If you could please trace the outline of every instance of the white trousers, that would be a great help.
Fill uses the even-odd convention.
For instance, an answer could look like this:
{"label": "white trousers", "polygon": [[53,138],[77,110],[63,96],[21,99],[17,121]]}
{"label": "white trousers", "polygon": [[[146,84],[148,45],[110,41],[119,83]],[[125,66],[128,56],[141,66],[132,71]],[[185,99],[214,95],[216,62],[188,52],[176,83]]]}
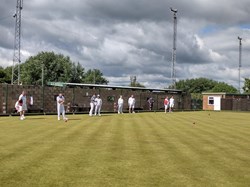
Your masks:
{"label": "white trousers", "polygon": [[92,116],[94,111],[95,106],[94,103],[90,103],[90,108],[89,115]]}
{"label": "white trousers", "polygon": [[65,119],[65,112],[64,105],[60,104],[58,105],[57,106],[57,110],[58,118],[60,118],[60,114],[62,114],[63,119]]}
{"label": "white trousers", "polygon": [[95,115],[98,115],[96,114],[100,115],[101,107],[101,105],[96,105],[95,108]]}
{"label": "white trousers", "polygon": [[123,113],[123,104],[119,104],[118,107],[118,113]]}

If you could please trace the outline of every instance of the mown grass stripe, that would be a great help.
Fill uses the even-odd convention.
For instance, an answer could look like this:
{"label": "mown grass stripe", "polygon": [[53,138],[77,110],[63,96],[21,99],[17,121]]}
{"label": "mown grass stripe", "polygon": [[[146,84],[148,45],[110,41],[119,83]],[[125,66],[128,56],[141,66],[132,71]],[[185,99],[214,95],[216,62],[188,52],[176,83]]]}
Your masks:
{"label": "mown grass stripe", "polygon": [[[197,155],[196,153],[201,154],[199,153],[201,151],[195,148],[197,147],[192,147],[192,145],[195,145],[200,148],[202,149],[202,145],[199,147],[199,142],[191,142],[191,140],[193,140],[192,135],[195,135],[196,135],[196,139],[197,138],[197,134],[199,135],[201,133],[192,133],[198,128],[195,129],[191,127],[191,126],[187,128],[183,126],[185,128],[184,132],[183,129],[179,129],[179,132],[181,136],[177,136],[179,137],[179,142],[175,142],[175,146],[176,145],[179,143],[181,144],[177,146],[184,150],[186,150],[186,152],[181,152],[178,154],[183,154],[184,156],[189,157],[190,161],[187,161],[189,164],[191,160],[192,163],[196,163],[194,162],[196,161],[191,158],[200,159],[196,157],[200,157],[200,155]],[[212,142],[209,138],[209,142],[208,142],[211,147],[216,147],[217,143],[216,141]],[[186,122],[181,120],[181,118],[177,118],[179,119],[179,122],[177,123],[185,125]],[[230,183],[229,182],[228,178],[224,177],[227,178],[223,181],[222,179],[221,182],[222,184],[226,183]],[[200,136],[199,138],[198,136],[198,140],[202,140],[205,136],[204,137]],[[209,176],[206,172],[203,176],[204,179],[204,176]],[[228,162],[233,162],[234,158],[233,159]],[[217,151],[218,150],[221,148],[219,147],[217,147]],[[195,171],[196,167],[195,170],[193,167],[192,171]],[[168,130],[168,126],[163,126],[167,128]],[[178,126],[174,126],[176,127],[180,126],[179,124]],[[225,176],[226,176],[226,174],[222,174]],[[187,133],[186,130],[186,129],[188,129]],[[213,136],[211,133],[210,136]],[[222,155],[218,155],[216,156],[220,156]],[[207,138],[206,141],[208,141]],[[216,149],[214,150],[215,152],[216,150]],[[185,153],[189,152],[188,153],[188,154]],[[228,155],[223,155],[226,156]],[[158,117],[157,119],[159,119]],[[193,136],[194,138],[195,136]],[[195,153],[196,155],[195,157]],[[201,169],[203,169],[202,167]],[[157,128],[158,130],[158,127]],[[221,176],[221,173],[220,174]]]}
{"label": "mown grass stripe", "polygon": [[[39,151],[34,155],[33,156],[31,151],[28,155],[24,155],[28,157],[22,158],[22,155],[17,158],[18,159],[24,160],[27,162],[22,162],[21,161],[22,165],[17,165],[19,168],[16,168],[14,173],[8,178],[7,179],[8,182],[10,178],[14,178],[12,177],[19,174],[17,173],[20,172],[20,168],[24,169],[26,165],[32,166],[35,173],[37,168],[40,172],[39,167],[41,167],[43,163],[39,163],[42,161],[46,163],[50,163],[49,159],[53,162],[57,163],[56,160],[60,160],[60,158],[67,158],[67,154],[72,154],[69,152],[64,152],[63,150],[68,147],[67,146],[68,143],[71,142],[67,137],[78,137],[73,135],[75,135],[75,133],[82,133],[78,129],[74,129],[74,125],[73,128],[69,128],[66,126],[61,126],[65,124],[60,124],[59,126],[55,126],[57,130],[57,134],[52,134],[54,136],[50,136],[51,134],[46,134],[46,136],[41,136],[37,137],[37,135],[33,135],[37,138],[34,139],[39,139],[44,143],[44,147],[38,146],[37,147]],[[35,152],[37,151],[31,147],[28,143],[27,147],[31,148],[31,150]],[[29,173],[33,175],[32,171],[27,173]],[[31,176],[25,178],[32,178]],[[52,137],[49,140],[48,137]],[[46,142],[42,141],[46,139]],[[30,160],[29,157],[33,157]],[[64,172],[63,168],[61,172]],[[62,153],[64,155],[59,155]],[[66,163],[68,162],[65,159]],[[57,146],[60,145],[62,146]],[[54,158],[55,160],[52,159]],[[59,167],[54,167],[57,168]]]}
{"label": "mown grass stripe", "polygon": [[[58,145],[60,145],[63,138],[66,138],[64,137],[60,136],[55,138],[56,137],[49,139],[51,140],[46,140],[46,142],[35,142],[35,144],[41,144],[39,145],[30,145],[29,141],[26,145],[26,147],[30,150],[25,153],[19,155],[13,159],[17,159],[21,161],[13,168],[9,169],[13,172],[9,173],[8,172],[8,177],[4,177],[2,172],[1,176],[1,180],[4,185],[5,181],[7,184],[12,182],[12,180],[16,178],[18,175],[22,175],[25,177],[22,180],[30,181],[30,179],[33,179],[33,174],[37,172],[35,171],[40,171],[40,167],[43,167],[43,164],[46,163],[47,159],[51,159],[54,151],[58,151]],[[10,160],[6,161],[8,165],[13,167],[12,163],[11,165],[12,160],[11,158]],[[43,139],[48,137],[47,133],[46,136],[41,136],[39,141],[43,141]],[[60,157],[60,153],[56,152],[56,157]]]}
{"label": "mown grass stripe", "polygon": [[[154,113],[142,113],[118,115],[106,114],[100,117],[90,117],[86,115],[69,115],[70,120],[66,123],[62,121],[57,121],[55,116],[35,116],[18,126],[15,120],[7,119],[10,128],[4,124],[0,124],[1,134],[28,133],[32,138],[20,139],[21,145],[28,148],[11,150],[17,154],[11,160],[7,157],[0,161],[1,168],[0,175],[1,186],[130,186],[200,186],[204,184],[211,186],[248,186],[250,181],[249,170],[250,160],[248,156],[250,152],[248,144],[248,131],[250,127],[244,122],[242,126],[231,123],[228,127],[226,121],[228,117],[232,123],[234,113],[213,113],[212,120],[207,120],[207,112]],[[16,138],[4,135],[0,139],[15,146],[19,144],[12,140]],[[5,155],[1,152],[9,145],[0,143],[0,159]],[[242,121],[241,117],[249,120],[249,116],[237,113],[237,121]],[[198,121],[196,125],[192,124],[194,120]],[[247,132],[241,133],[242,129]]]}
{"label": "mown grass stripe", "polygon": [[[179,167],[179,174],[181,171],[182,175],[181,179],[178,179],[178,183],[181,183],[181,185],[189,185],[188,181],[192,181],[191,184],[193,184],[198,181],[201,182],[200,178],[201,179],[207,176],[207,172],[202,172],[203,166],[200,165],[200,163],[196,163],[195,160],[200,158],[200,154],[197,154],[197,150],[192,147],[189,140],[193,138],[188,135],[189,134],[183,133],[183,129],[179,128],[183,126],[180,126],[180,127],[175,124],[170,124],[171,125],[175,125],[175,128],[179,129],[178,130],[178,135],[176,134],[172,135],[170,141],[165,142],[166,145],[162,144],[162,149],[168,149],[171,147],[171,151],[170,153],[172,162],[176,164],[175,165],[174,170]],[[162,133],[160,134],[165,134],[164,130],[165,131],[168,130],[169,125],[166,128],[165,124],[164,124],[163,128],[155,127]],[[184,123],[185,121],[181,122]],[[171,146],[169,146],[170,143]]]}
{"label": "mown grass stripe", "polygon": [[[74,153],[73,158],[67,158],[67,162],[65,161],[64,167],[66,171],[62,176],[65,176],[62,180],[66,181],[68,185],[78,186],[78,184],[90,186],[100,177],[96,174],[100,173],[98,167],[98,160],[101,156],[100,153],[102,152],[103,148],[101,145],[103,141],[103,137],[106,133],[105,129],[110,126],[102,122],[101,118],[95,117],[91,117],[86,116],[85,121],[86,128],[83,132],[80,145],[78,145],[78,151]],[[105,118],[104,122],[105,121],[109,123],[111,119]],[[73,177],[74,181],[69,180]]]}
{"label": "mown grass stripe", "polygon": [[[175,138],[171,135],[171,131],[164,132],[160,127],[163,125],[171,126],[168,124],[162,124],[158,123],[159,119],[159,116],[155,118],[156,117],[149,116],[150,119],[145,120],[145,124],[151,129],[152,139],[149,143],[149,146],[150,144],[152,150],[154,150],[158,166],[160,169],[157,171],[162,171],[157,174],[162,177],[161,178],[161,183],[158,183],[163,186],[164,184],[171,185],[176,185],[178,182],[178,185],[187,185],[187,179],[190,180],[191,178],[187,175],[177,176],[173,173],[177,172],[181,173],[179,171],[180,167],[180,163],[184,162],[187,158],[180,156],[182,155],[178,154],[179,150],[177,149],[176,148],[174,144],[179,144],[179,140]],[[165,151],[164,155],[159,154],[163,151]],[[175,161],[177,156],[178,158],[178,162]],[[154,121],[154,123],[151,122]]]}

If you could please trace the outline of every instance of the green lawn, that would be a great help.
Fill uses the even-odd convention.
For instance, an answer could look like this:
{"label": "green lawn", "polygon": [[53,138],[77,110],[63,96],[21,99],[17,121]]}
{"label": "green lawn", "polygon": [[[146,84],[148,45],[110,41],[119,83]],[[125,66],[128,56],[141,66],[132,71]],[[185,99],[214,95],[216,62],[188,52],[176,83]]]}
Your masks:
{"label": "green lawn", "polygon": [[69,115],[69,122],[57,121],[57,116],[27,116],[25,121],[20,121],[18,117],[0,117],[0,187],[10,186],[17,187],[30,186],[34,187],[45,186],[55,187],[59,186],[80,187],[96,186],[139,187],[143,186],[154,187],[161,186],[196,187],[208,186],[215,187],[219,186],[232,187],[250,187],[250,113],[230,112],[179,112],[173,113],[153,112],[147,113],[125,114],[121,115],[115,114],[104,114],[100,117],[90,117],[86,115]]}

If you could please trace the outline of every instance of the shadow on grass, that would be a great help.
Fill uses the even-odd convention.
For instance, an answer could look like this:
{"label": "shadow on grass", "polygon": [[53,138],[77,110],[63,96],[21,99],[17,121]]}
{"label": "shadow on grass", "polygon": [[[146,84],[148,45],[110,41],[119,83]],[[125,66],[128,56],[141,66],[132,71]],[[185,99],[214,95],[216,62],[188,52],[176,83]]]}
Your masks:
{"label": "shadow on grass", "polygon": [[111,114],[101,114],[101,116],[97,115],[93,115],[88,117],[96,118],[100,118],[104,117],[115,116]]}
{"label": "shadow on grass", "polygon": [[68,120],[73,121],[79,121],[83,119],[79,118],[68,118]]}

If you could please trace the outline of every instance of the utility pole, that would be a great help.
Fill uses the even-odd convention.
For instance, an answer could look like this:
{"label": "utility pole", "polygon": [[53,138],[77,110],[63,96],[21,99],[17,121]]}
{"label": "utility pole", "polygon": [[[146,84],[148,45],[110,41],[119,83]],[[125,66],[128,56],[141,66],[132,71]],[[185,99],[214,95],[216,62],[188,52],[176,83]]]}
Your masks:
{"label": "utility pole", "polygon": [[238,36],[239,44],[239,70],[238,68],[239,72],[239,87],[238,92],[241,93],[241,80],[240,82],[241,76],[241,71],[240,73],[241,69],[241,65],[242,67],[241,63],[242,49],[242,38]]}
{"label": "utility pole", "polygon": [[170,9],[173,13],[173,43],[172,58],[172,63],[171,76],[173,88],[176,88],[176,74],[175,70],[176,58],[176,44],[177,28],[177,11],[179,10],[171,8]]}
{"label": "utility pole", "polygon": [[16,11],[16,13],[12,16],[16,19],[15,22],[15,31],[14,48],[13,62],[12,71],[12,79],[11,83],[14,84],[18,84],[18,86],[21,82],[20,81],[20,65],[21,61],[20,56],[21,36],[21,11],[23,7],[23,0],[17,0]]}
{"label": "utility pole", "polygon": [[44,87],[44,62],[42,62],[42,76],[41,74],[42,80],[42,87]]}

